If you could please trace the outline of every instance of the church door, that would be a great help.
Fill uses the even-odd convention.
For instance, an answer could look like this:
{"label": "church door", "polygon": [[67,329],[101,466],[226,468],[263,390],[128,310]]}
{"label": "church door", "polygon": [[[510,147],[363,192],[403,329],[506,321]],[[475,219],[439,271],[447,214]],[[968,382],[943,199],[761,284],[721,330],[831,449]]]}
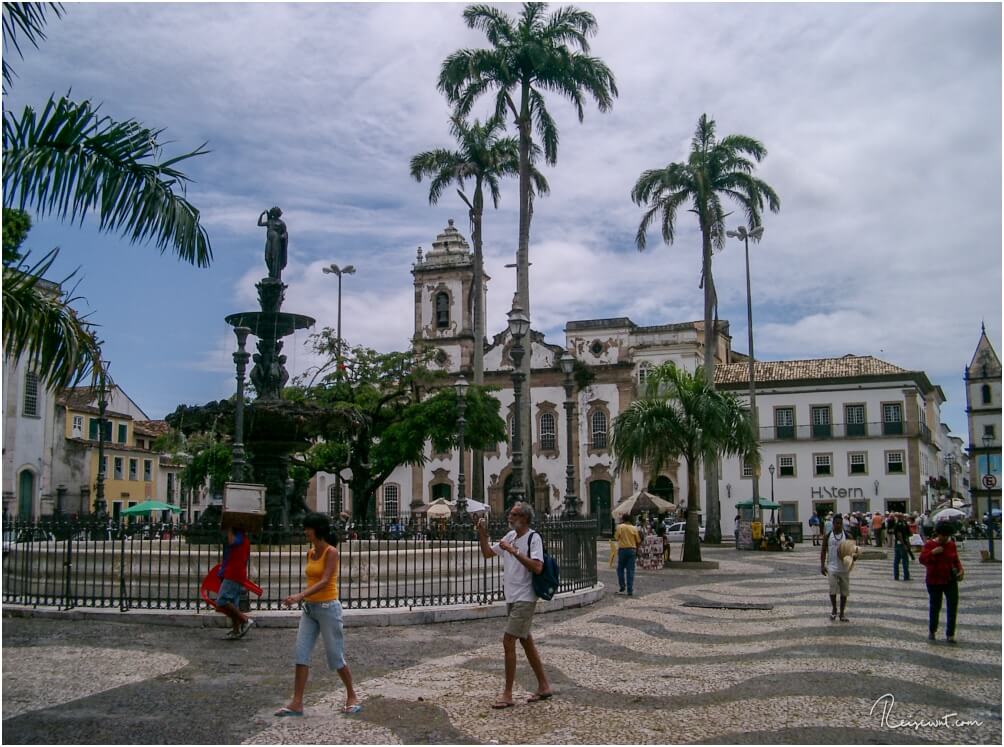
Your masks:
{"label": "church door", "polygon": [[22,520],[30,520],[33,518],[34,496],[35,489],[34,484],[34,475],[30,470],[26,469],[21,472],[19,480],[18,499],[18,518]]}
{"label": "church door", "polygon": [[649,493],[665,500],[675,505],[674,494],[674,483],[667,477],[660,474],[657,479],[649,483],[647,490]]}
{"label": "church door", "polygon": [[603,480],[594,480],[589,483],[590,509],[591,514],[598,519],[600,534],[611,534],[613,530],[613,520],[611,514],[611,485],[609,481]]}

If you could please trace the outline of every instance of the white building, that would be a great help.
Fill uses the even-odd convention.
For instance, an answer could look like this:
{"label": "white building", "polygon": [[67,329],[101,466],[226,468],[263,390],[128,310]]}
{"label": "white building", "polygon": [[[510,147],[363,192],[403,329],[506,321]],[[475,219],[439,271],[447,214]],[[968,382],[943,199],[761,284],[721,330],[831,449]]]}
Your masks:
{"label": "white building", "polygon": [[[991,508],[1000,508],[1002,471],[1001,448],[1001,427],[1002,419],[1001,398],[1002,368],[1000,360],[988,338],[984,327],[972,359],[965,371],[969,436],[970,472],[971,489],[977,516],[982,516],[988,509],[988,499]],[[988,473],[993,479],[992,488],[988,491],[984,481]]]}

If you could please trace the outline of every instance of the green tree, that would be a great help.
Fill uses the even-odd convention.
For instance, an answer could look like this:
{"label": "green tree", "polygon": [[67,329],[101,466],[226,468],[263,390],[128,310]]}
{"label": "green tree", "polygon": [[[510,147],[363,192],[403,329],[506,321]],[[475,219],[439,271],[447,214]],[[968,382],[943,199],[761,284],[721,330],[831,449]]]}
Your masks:
{"label": "green tree", "polygon": [[[775,214],[780,208],[780,200],[772,187],[754,175],[755,167],[768,154],[764,145],[754,138],[739,134],[717,139],[715,122],[702,113],[693,137],[687,162],[674,162],[663,168],[643,171],[632,190],[631,198],[637,205],[646,207],[636,235],[636,243],[640,251],[647,246],[647,233],[654,220],[659,219],[663,241],[670,245],[674,243],[677,212],[685,205],[697,216],[702,238],[702,269],[700,285],[704,291],[704,375],[713,389],[717,346],[717,298],[712,271],[712,250],[724,248],[726,215],[722,202],[724,197],[741,205],[751,229],[760,224],[765,205]],[[706,535],[708,541],[721,542],[721,531],[718,500],[718,479],[713,466],[706,471],[708,504]]]}
{"label": "green tree", "polygon": [[[503,137],[504,120],[496,115],[482,124],[476,119],[471,123],[456,115],[450,119],[450,130],[457,143],[457,150],[437,149],[418,154],[411,159],[410,172],[417,182],[427,177],[430,181],[429,204],[437,204],[444,189],[454,183],[458,185],[458,194],[469,209],[474,256],[473,287],[477,290],[472,294],[475,337],[473,364],[473,384],[484,385],[484,341],[486,334],[482,292],[483,284],[483,238],[484,190],[486,185],[496,210],[501,197],[500,184],[501,178],[519,175],[519,155],[518,142],[515,138]],[[472,496],[483,502],[483,455],[477,450],[473,458]],[[536,194],[545,194],[549,190],[545,177],[531,165],[531,174]],[[466,183],[472,181],[474,187],[471,199],[464,192]],[[540,152],[534,145],[535,154]]]}
{"label": "green tree", "polygon": [[701,368],[691,374],[669,362],[652,371],[646,379],[646,392],[615,418],[612,429],[611,444],[618,471],[629,470],[636,465],[647,466],[655,475],[672,460],[684,459],[686,463],[688,492],[683,561],[701,561],[699,526],[700,498],[698,475],[701,464],[713,464],[721,453],[727,456],[740,455],[756,464],[759,459],[757,440],[749,410],[731,393],[716,391]]}
{"label": "green tree", "polygon": [[[517,299],[529,316],[529,238],[532,207],[532,133],[535,128],[542,143],[545,162],[553,166],[557,160],[558,129],[545,103],[545,93],[557,94],[572,103],[581,123],[586,99],[593,98],[601,112],[609,110],[617,93],[614,76],[604,62],[589,55],[589,39],[598,29],[594,15],[571,6],[563,7],[549,14],[545,3],[524,3],[519,17],[513,18],[491,5],[470,5],[462,15],[468,27],[484,32],[490,45],[488,49],[461,49],[448,56],[441,68],[438,87],[455,106],[458,116],[468,116],[475,102],[484,94],[495,94],[495,116],[502,117],[508,110],[514,118],[518,133],[519,161],[519,220],[517,258]],[[528,396],[520,413],[522,432],[530,434],[530,402]],[[524,357],[523,368],[528,388],[531,356]],[[530,484],[524,477],[532,472],[528,450],[523,483]]]}
{"label": "green tree", "polygon": [[[99,231],[120,233],[134,243],[152,240],[162,253],[170,249],[182,260],[206,268],[213,257],[209,237],[200,223],[199,211],[184,197],[189,178],[177,168],[183,162],[208,152],[202,148],[167,159],[161,158],[163,130],[150,129],[132,119],[120,123],[98,113],[99,108],[87,100],[80,102],[52,95],[40,112],[28,105],[18,114],[4,107],[3,136],[3,207],[33,210],[37,217],[50,217],[79,223],[96,211]],[[101,349],[80,325],[51,323],[54,316],[67,320],[70,312],[57,309],[38,285],[22,281],[17,298],[7,293],[7,284],[17,271],[7,267],[5,250],[4,303],[16,302],[19,316],[16,324],[4,328],[5,352],[12,357],[27,353],[48,385],[67,386],[95,369]],[[22,42],[38,47],[49,19],[64,14],[61,3],[3,3],[4,94],[16,76],[9,62],[11,50],[23,58]],[[49,269],[44,261],[29,270]]]}

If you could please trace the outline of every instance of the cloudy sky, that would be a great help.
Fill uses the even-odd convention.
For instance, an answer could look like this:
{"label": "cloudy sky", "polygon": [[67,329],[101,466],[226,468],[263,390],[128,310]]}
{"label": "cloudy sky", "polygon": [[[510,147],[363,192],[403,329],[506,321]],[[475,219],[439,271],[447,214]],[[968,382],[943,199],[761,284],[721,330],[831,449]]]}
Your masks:
{"label": "cloudy sky", "polygon": [[[628,197],[641,171],[683,159],[700,113],[716,118],[720,134],[743,133],[759,138],[770,151],[759,173],[781,195],[782,211],[765,219],[766,233],[752,260],[757,357],[768,359],[869,354],[928,373],[949,395],[944,418],[959,435],[966,435],[962,373],[976,345],[982,318],[999,352],[1001,329],[1001,9],[999,5],[865,5],[595,4],[599,30],[592,49],[615,73],[621,96],[607,115],[591,107],[580,125],[567,102],[549,102],[561,132],[558,165],[547,171],[553,194],[538,203],[531,230],[533,325],[560,343],[565,320],[624,315],[643,325],[701,318],[698,230],[687,212],[680,215],[677,242],[665,247],[654,234],[644,254],[632,244],[641,212]],[[450,51],[485,44],[481,35],[464,27],[461,4],[355,5],[71,4],[40,50],[28,50],[4,107],[40,106],[53,90],[102,103],[105,114],[167,128],[168,156],[208,142],[212,153],[186,167],[196,182],[188,192],[211,235],[216,261],[205,271],[97,231],[40,221],[30,237],[29,248],[61,247],[60,273],[80,267],[80,291],[101,330],[115,378],[152,417],[232,393],[232,336],[223,317],[256,306],[253,283],[265,274],[259,212],[277,203],[291,233],[286,310],[313,315],[321,326],[336,323],[335,281],[320,270],[330,262],[355,263],[359,274],[346,280],[343,322],[347,339],[385,350],[403,349],[413,328],[411,262],[453,216],[466,234],[464,211],[450,192],[436,208],[427,204],[427,186],[410,180],[407,161],[420,150],[448,145],[448,106],[434,88],[439,66]],[[489,333],[501,328],[515,283],[511,269],[517,231],[516,184],[506,184],[501,209],[486,218]],[[745,290],[741,246],[736,243],[714,258],[723,318],[730,319],[736,349],[746,351]],[[286,349],[297,371],[311,363],[304,332]]]}

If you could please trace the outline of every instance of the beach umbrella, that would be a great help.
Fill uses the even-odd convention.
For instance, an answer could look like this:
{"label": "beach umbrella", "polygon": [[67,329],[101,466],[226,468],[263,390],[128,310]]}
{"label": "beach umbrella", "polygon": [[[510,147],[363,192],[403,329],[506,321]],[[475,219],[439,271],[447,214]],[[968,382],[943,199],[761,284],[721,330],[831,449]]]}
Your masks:
{"label": "beach umbrella", "polygon": [[618,504],[612,511],[612,515],[618,519],[625,515],[634,515],[645,512],[660,514],[676,511],[676,505],[645,491],[638,491]]}
{"label": "beach umbrella", "polygon": [[152,512],[169,510],[179,514],[182,510],[180,507],[170,504],[158,501],[150,501],[142,502],[134,506],[122,510],[120,514],[127,515],[133,515],[148,514]]}
{"label": "beach umbrella", "polygon": [[449,518],[453,512],[453,507],[451,503],[441,497],[430,503],[426,513],[427,517],[431,519],[442,519]]}
{"label": "beach umbrella", "polygon": [[935,524],[944,521],[957,521],[965,518],[966,514],[961,510],[953,508],[946,508],[936,513],[932,518]]}

